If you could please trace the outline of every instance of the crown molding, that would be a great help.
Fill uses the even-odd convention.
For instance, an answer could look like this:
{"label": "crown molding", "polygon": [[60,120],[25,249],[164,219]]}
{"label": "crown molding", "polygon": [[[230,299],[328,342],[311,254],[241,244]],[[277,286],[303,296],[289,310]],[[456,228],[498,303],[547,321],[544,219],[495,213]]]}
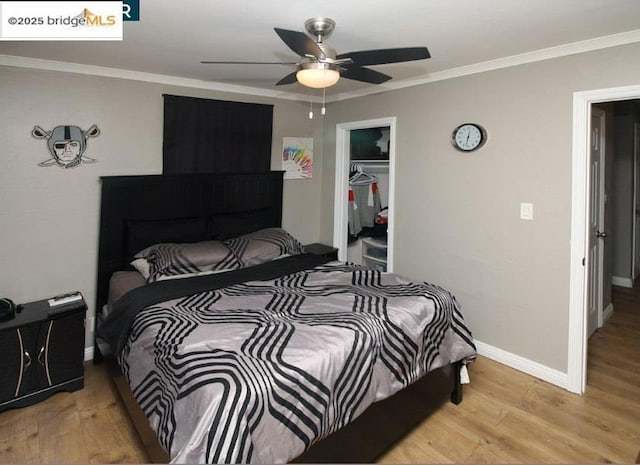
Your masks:
{"label": "crown molding", "polygon": [[292,100],[309,101],[309,97],[304,95],[245,86],[173,76],[124,69],[74,63],[0,54],[0,66],[6,66],[53,71],[123,79],[183,87],[188,87],[248,95]]}
{"label": "crown molding", "polygon": [[640,29],[626,32],[562,45],[488,61],[431,73],[415,78],[395,82],[391,81],[373,88],[368,88],[346,93],[332,95],[327,101],[334,102],[418,85],[445,80],[531,63],[577,54],[618,46],[640,42]]}
{"label": "crown molding", "polygon": [[[455,78],[566,56],[628,44],[640,42],[640,29],[562,45],[469,65],[426,74],[416,78],[394,81],[368,88],[326,96],[327,103],[334,102]],[[132,80],[182,87],[188,87],[263,97],[307,102],[319,100],[308,95],[208,81],[122,69],[9,55],[0,55],[0,65],[98,76]]]}

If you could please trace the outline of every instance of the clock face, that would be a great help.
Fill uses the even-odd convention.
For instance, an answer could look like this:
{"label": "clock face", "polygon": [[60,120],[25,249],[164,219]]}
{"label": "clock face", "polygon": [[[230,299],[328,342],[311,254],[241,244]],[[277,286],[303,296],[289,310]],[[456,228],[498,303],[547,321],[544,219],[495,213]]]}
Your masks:
{"label": "clock face", "polygon": [[485,132],[478,124],[466,123],[459,126],[454,130],[452,140],[455,147],[463,151],[472,151],[482,146],[486,139]]}

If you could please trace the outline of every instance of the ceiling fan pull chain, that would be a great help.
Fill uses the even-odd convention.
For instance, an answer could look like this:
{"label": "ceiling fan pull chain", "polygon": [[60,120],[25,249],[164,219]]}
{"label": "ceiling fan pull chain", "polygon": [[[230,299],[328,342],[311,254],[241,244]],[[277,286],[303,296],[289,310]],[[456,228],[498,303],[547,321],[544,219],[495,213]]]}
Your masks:
{"label": "ceiling fan pull chain", "polygon": [[313,113],[312,100],[310,100],[310,104],[309,119],[313,119]]}
{"label": "ceiling fan pull chain", "polygon": [[323,115],[324,116],[326,112],[325,106],[325,102],[326,88],[324,88],[322,89],[323,93],[322,102],[321,115]]}

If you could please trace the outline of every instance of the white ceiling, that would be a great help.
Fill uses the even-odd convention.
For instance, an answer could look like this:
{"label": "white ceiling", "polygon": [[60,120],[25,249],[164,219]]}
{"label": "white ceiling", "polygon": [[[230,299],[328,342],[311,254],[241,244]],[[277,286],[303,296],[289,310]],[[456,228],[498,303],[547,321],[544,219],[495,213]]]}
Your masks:
{"label": "white ceiling", "polygon": [[[330,17],[337,23],[335,31],[326,42],[340,53],[370,49],[415,46],[428,46],[432,59],[371,67],[394,77],[386,84],[375,86],[344,79],[327,91],[327,96],[377,91],[447,73],[459,68],[521,55],[534,56],[549,56],[596,48],[607,45],[640,41],[640,0],[263,0],[140,0],[140,22],[124,22],[124,40],[115,42],[0,42],[0,54],[136,71],[174,77],[207,81],[214,89],[217,82],[255,88],[257,93],[274,91],[306,95],[319,93],[296,84],[274,87],[277,80],[294,70],[294,66],[274,65],[204,65],[200,60],[296,61],[297,57],[274,32],[273,27],[303,31],[305,19],[318,16]],[[0,63],[11,64],[11,57],[4,56]]]}

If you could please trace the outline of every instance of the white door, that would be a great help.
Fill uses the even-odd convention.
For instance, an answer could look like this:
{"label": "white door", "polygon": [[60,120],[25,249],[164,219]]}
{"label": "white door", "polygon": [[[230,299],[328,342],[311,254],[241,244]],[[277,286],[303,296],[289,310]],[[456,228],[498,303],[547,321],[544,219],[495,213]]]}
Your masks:
{"label": "white door", "polygon": [[635,202],[634,209],[635,213],[634,232],[634,246],[633,275],[634,281],[640,274],[640,183],[640,124],[636,123],[634,125],[634,163],[635,171],[634,182]]}
{"label": "white door", "polygon": [[592,107],[590,135],[590,169],[589,190],[590,194],[589,203],[589,227],[588,250],[589,257],[588,282],[588,305],[587,328],[589,337],[602,323],[603,258],[604,241],[607,234],[600,228],[603,223],[604,195],[603,171],[604,167],[602,161],[604,142],[604,129],[605,117],[603,111]]}

